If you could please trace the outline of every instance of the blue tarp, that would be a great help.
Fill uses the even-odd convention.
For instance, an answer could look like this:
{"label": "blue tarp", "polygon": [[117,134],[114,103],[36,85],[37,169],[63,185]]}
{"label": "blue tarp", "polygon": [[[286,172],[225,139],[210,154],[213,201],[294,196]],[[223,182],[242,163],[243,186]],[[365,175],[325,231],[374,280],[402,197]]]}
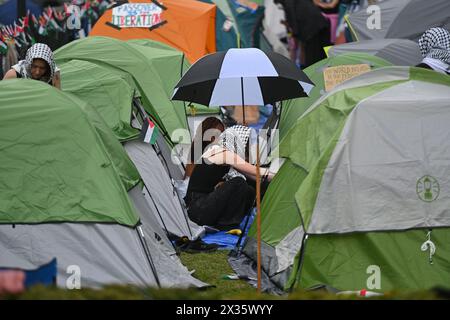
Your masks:
{"label": "blue tarp", "polygon": [[[236,245],[239,238],[239,236],[225,233],[227,231],[220,231],[215,233],[208,233],[202,238],[203,242],[210,244],[217,244],[220,246],[219,249],[229,250],[233,249]],[[244,232],[243,238],[240,244],[242,245],[245,241],[246,236],[256,214],[256,209],[253,209],[250,215],[245,217],[238,228]],[[244,229],[248,217],[249,219],[247,226],[244,231]]]}
{"label": "blue tarp", "polygon": [[[13,25],[16,20],[17,22],[17,0],[9,0],[0,6],[0,24],[7,25]],[[37,17],[43,12],[42,7],[31,0],[26,0],[26,11],[30,10],[29,11]]]}
{"label": "blue tarp", "polygon": [[25,270],[17,268],[4,268],[0,267],[0,272],[3,270],[21,270],[25,272],[25,276],[24,285],[26,289],[34,285],[39,284],[47,286],[56,285],[57,269],[57,259],[53,258],[51,261],[44,265],[42,265],[36,269],[32,270]]}
{"label": "blue tarp", "polygon": [[39,284],[47,286],[56,285],[57,269],[57,262],[56,257],[48,263],[34,270],[26,270],[25,273],[26,274],[25,281],[25,287],[28,288],[34,285]]}

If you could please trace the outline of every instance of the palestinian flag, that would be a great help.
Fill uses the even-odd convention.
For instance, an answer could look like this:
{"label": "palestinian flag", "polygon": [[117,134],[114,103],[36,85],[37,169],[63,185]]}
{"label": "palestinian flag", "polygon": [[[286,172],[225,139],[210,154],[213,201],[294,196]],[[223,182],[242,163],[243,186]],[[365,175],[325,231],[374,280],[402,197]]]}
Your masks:
{"label": "palestinian flag", "polygon": [[8,50],[7,44],[3,41],[3,38],[2,40],[0,36],[0,54],[2,55],[6,55],[6,54]]}
{"label": "palestinian flag", "polygon": [[147,117],[144,121],[142,127],[140,136],[142,140],[146,143],[155,144],[157,138],[158,132],[158,127]]}

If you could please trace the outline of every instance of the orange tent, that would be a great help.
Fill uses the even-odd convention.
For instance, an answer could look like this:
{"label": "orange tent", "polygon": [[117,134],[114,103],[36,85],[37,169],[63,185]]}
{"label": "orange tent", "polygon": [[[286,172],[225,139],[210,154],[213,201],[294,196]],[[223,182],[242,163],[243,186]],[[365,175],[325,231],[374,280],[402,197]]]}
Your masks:
{"label": "orange tent", "polygon": [[[112,9],[107,10],[96,23],[90,33],[90,36],[106,36],[123,40],[136,39],[150,39],[165,43],[185,53],[191,64],[206,54],[216,52],[215,25],[216,6],[195,0],[159,0],[159,3],[167,9],[162,11],[161,18],[162,23],[154,29],[133,27],[120,28],[112,24]],[[153,0],[132,0],[128,3],[151,3]]]}

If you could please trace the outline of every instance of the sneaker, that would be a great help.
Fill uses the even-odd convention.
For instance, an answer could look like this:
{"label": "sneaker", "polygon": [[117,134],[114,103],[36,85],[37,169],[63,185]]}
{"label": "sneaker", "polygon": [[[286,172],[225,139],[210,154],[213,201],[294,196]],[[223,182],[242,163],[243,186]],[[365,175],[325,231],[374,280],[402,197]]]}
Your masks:
{"label": "sneaker", "polygon": [[200,239],[196,239],[198,240],[190,241],[187,245],[187,246],[182,249],[184,252],[191,253],[206,253],[216,251],[219,247],[219,245],[215,244],[208,244],[204,242]]}
{"label": "sneaker", "polygon": [[187,247],[189,245],[190,241],[187,236],[182,236],[173,241],[173,242],[177,255],[179,255],[181,251],[184,251]]}

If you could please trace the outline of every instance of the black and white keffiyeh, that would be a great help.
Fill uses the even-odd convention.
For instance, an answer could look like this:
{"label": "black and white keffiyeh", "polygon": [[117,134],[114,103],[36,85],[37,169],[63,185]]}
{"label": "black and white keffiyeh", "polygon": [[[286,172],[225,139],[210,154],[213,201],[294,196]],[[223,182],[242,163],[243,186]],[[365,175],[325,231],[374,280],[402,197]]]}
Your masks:
{"label": "black and white keffiyeh", "polygon": [[[217,144],[230,151],[235,153],[244,160],[247,143],[249,139],[252,130],[248,127],[240,125],[236,125],[226,129],[218,138]],[[231,168],[225,177],[226,180],[236,177],[241,177],[246,180],[245,176],[235,170],[235,169]]]}
{"label": "black and white keffiyeh", "polygon": [[421,37],[419,40],[419,46],[421,53],[424,58],[429,58],[439,60],[443,62],[448,65],[450,65],[450,32],[443,28],[436,27],[427,30]]}
{"label": "black and white keffiyeh", "polygon": [[54,60],[53,52],[48,45],[41,43],[37,43],[29,48],[26,54],[25,60],[20,61],[15,65],[11,67],[20,74],[22,78],[31,78],[31,66],[34,59],[38,58],[42,59],[47,62],[50,70],[49,76],[43,78],[40,80],[49,83],[50,83],[55,73],[56,66]]}
{"label": "black and white keffiyeh", "polygon": [[232,152],[236,153],[238,155],[243,159],[245,159],[245,150],[248,140],[250,136],[251,129],[248,127],[240,125],[236,125],[226,129],[219,137],[217,144]]}

